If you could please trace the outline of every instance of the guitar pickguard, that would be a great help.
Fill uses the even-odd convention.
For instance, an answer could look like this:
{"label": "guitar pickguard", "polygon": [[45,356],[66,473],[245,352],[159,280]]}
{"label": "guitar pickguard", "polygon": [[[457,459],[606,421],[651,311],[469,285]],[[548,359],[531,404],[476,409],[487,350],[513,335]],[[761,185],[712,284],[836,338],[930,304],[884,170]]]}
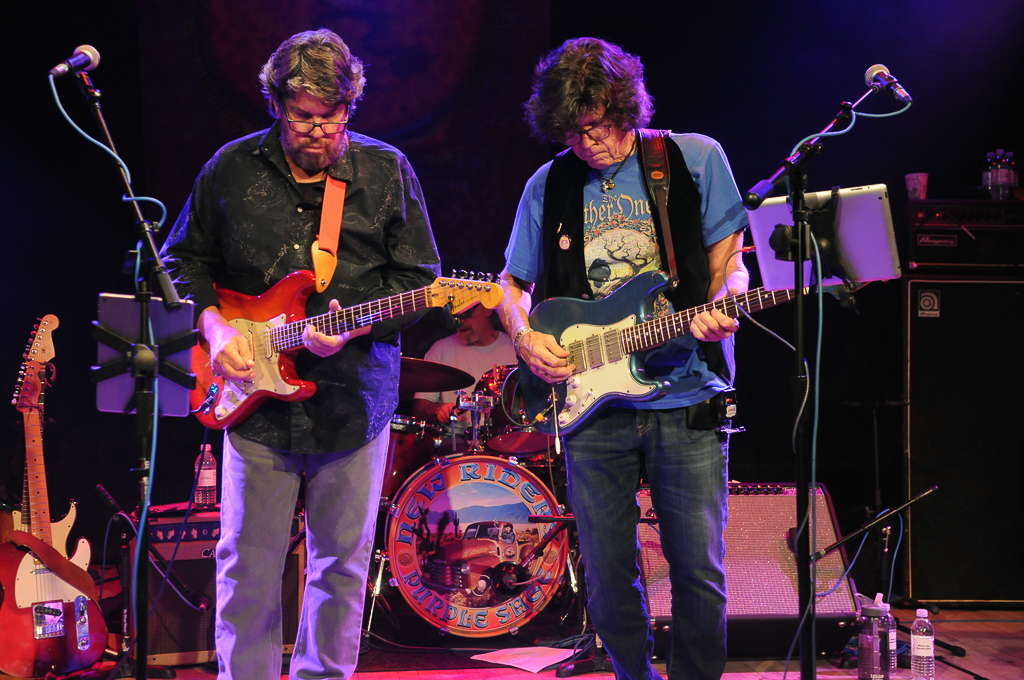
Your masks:
{"label": "guitar pickguard", "polygon": [[269,330],[284,324],[286,320],[285,313],[267,321],[257,322],[242,318],[233,319],[228,322],[240,332],[249,344],[255,364],[252,370],[254,377],[252,382],[244,383],[225,380],[217,382],[220,387],[212,411],[215,418],[220,421],[228,418],[251,398],[260,393],[285,397],[293,394],[299,390],[300,386],[291,384],[283,378],[279,369],[280,354],[269,340]]}
{"label": "guitar pickguard", "polygon": [[657,383],[645,383],[636,379],[630,356],[626,353],[619,357],[597,357],[587,352],[588,346],[593,346],[593,340],[607,333],[624,329],[636,325],[636,315],[630,315],[614,324],[602,326],[581,323],[569,326],[563,332],[559,340],[561,346],[568,349],[578,342],[580,350],[588,357],[582,363],[588,367],[573,374],[565,383],[565,396],[558,411],[558,425],[560,429],[571,429],[595,407],[599,404],[612,399],[646,400],[663,387]]}

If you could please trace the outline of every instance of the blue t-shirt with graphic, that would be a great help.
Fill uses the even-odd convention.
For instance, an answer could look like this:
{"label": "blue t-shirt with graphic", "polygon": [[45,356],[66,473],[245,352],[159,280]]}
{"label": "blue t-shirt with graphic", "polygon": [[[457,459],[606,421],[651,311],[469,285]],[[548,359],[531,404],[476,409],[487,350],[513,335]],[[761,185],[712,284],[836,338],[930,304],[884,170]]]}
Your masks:
{"label": "blue t-shirt with graphic", "polygon": [[[591,170],[584,191],[584,259],[594,299],[605,297],[639,273],[662,269],[651,211],[651,201],[635,154],[603,171]],[[703,241],[707,247],[747,227],[747,217],[723,150],[715,140],[699,134],[674,134],[670,137],[679,146],[701,198]],[[694,336],[687,334],[649,352],[644,363],[647,375],[669,381],[671,390],[664,398],[650,402],[611,402],[616,405],[660,409],[679,408],[702,401],[729,386],[706,367]],[[548,172],[551,166],[550,162],[540,168],[528,182],[520,202],[510,241],[505,253],[507,271],[517,278],[533,283],[542,279],[542,219],[544,191]],[[676,311],[663,295],[655,303],[655,312],[662,316]],[[732,336],[721,343],[729,366],[733,367],[733,340]],[[611,181],[615,185],[606,192],[602,192],[602,179]]]}

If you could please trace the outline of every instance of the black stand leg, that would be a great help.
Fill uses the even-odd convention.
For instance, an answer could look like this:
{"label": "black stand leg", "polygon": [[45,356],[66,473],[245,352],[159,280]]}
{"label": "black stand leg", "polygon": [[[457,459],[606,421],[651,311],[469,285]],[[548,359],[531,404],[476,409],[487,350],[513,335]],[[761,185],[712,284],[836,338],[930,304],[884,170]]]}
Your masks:
{"label": "black stand leg", "polygon": [[556,677],[562,678],[602,671],[614,672],[613,663],[601,643],[600,638],[595,636],[595,646],[587,657],[563,663],[556,669]]}

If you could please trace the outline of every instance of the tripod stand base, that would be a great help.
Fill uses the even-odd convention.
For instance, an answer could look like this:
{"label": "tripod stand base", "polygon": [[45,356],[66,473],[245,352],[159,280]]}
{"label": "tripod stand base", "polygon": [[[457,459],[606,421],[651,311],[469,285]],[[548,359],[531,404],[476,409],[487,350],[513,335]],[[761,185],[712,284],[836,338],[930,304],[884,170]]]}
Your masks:
{"label": "tripod stand base", "polygon": [[561,664],[556,670],[556,677],[563,678],[599,671],[614,672],[613,664],[611,659],[601,646],[592,651],[589,657],[584,658]]}
{"label": "tripod stand base", "polygon": [[[100,680],[109,677],[113,667],[108,665],[103,667],[89,669],[67,676],[70,680]],[[175,669],[171,667],[146,665],[147,678],[154,679],[171,679],[177,677]],[[135,678],[137,668],[134,658],[129,658],[122,663],[114,678]]]}

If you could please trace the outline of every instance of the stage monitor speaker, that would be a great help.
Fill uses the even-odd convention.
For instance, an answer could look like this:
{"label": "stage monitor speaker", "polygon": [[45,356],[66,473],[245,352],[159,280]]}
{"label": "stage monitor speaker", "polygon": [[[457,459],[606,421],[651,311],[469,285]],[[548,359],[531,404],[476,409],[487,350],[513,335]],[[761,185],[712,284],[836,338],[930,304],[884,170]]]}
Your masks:
{"label": "stage monitor speaker", "polygon": [[1024,339],[1024,280],[941,277],[918,277],[905,280],[904,352],[906,415],[904,426],[907,499],[936,484],[939,490],[908,509],[908,549],[905,564],[908,597],[947,606],[1018,607],[1024,604],[1024,440],[1024,429],[1012,424],[1024,411],[1024,366],[1021,350]]}
{"label": "stage monitor speaker", "polygon": [[[215,553],[219,530],[219,511],[191,513],[173,565],[175,571],[192,590],[209,601],[208,610],[200,612],[186,604],[172,588],[170,583],[165,587],[159,603],[149,623],[147,645],[147,663],[158,665],[185,665],[205,663],[216,660],[214,632],[216,597],[215,574]],[[305,552],[303,541],[286,558],[282,591],[284,652],[290,654],[298,630],[299,616],[304,588]],[[165,509],[184,506],[157,506],[149,524],[151,543],[165,559],[169,559],[174,548],[183,513]],[[149,602],[151,608],[162,578],[150,564],[148,580]],[[302,528],[301,518],[296,516],[290,532],[294,538]]]}
{"label": "stage monitor speaker", "polygon": [[[725,534],[726,550],[728,653],[730,658],[784,657],[796,633],[800,617],[796,559],[788,544],[788,532],[797,525],[795,485],[790,484],[729,484],[729,517]],[[831,653],[840,652],[855,633],[853,627],[857,612],[852,581],[842,577],[847,566],[841,547],[817,562],[817,592],[835,591],[816,600],[817,651]],[[657,524],[641,524],[639,528],[642,579],[655,629],[663,631],[671,620],[671,588]],[[817,550],[836,542],[838,534],[830,499],[823,485],[816,488]],[[642,513],[653,513],[648,489],[642,488],[637,497]]]}

